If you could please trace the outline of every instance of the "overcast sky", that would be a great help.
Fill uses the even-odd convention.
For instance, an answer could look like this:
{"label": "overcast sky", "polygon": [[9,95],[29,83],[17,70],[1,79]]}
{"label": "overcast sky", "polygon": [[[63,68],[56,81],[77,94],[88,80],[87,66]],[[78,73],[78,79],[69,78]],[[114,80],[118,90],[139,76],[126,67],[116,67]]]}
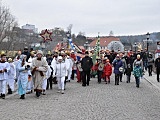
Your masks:
{"label": "overcast sky", "polygon": [[5,5],[10,8],[11,13],[16,17],[20,26],[21,26],[27,23],[30,24],[34,24],[38,29],[39,32],[43,29],[48,29],[56,27],[60,27],[66,30],[70,23],[73,25],[72,32],[76,34],[80,32],[85,32],[85,36],[97,36],[99,31],[101,35],[108,35],[111,30],[113,31],[114,35],[128,35],[145,34],[148,32],[160,32],[160,12],[159,14],[160,6],[160,0],[1,0]]}

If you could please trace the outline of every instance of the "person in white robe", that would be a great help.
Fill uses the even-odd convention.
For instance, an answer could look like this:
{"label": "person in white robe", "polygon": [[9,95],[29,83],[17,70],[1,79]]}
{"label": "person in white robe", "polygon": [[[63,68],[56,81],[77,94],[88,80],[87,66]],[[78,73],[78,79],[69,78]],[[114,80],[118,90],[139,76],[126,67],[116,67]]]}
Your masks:
{"label": "person in white robe", "polygon": [[8,94],[12,94],[12,93],[14,90],[14,86],[16,74],[16,68],[11,57],[10,59],[9,57],[8,62],[10,66],[10,69],[8,73],[8,78],[7,82],[8,88]]}
{"label": "person in white robe", "polygon": [[[53,59],[51,63],[51,68],[52,66],[53,71],[55,71],[56,64],[58,60],[58,53],[55,53],[53,57]],[[57,84],[57,79],[55,75],[53,78],[54,85],[55,84]]]}
{"label": "person in white robe", "polygon": [[[33,84],[32,75],[30,74],[31,75],[28,81],[27,86],[27,93],[25,94],[29,94],[33,92],[34,85]],[[35,57],[35,55],[33,51],[30,53],[30,58],[28,59],[28,63],[31,67],[32,65],[32,61]]]}
{"label": "person in white robe", "polygon": [[62,92],[60,93],[64,94],[64,90],[65,82],[64,84],[65,80],[65,79],[67,68],[66,64],[63,60],[62,56],[59,56],[58,58],[58,62],[56,64],[55,69],[53,73],[53,76],[56,76],[58,81],[58,92]]}
{"label": "person in white robe", "polygon": [[46,95],[47,82],[47,79],[50,77],[51,73],[51,69],[49,65],[48,64],[48,69],[46,73],[46,76],[43,81],[42,87],[43,91],[42,90],[42,95]]}
{"label": "person in white robe", "polygon": [[8,78],[8,73],[10,69],[10,66],[8,62],[6,62],[6,55],[4,54],[1,55],[0,66],[0,92],[1,96],[0,97],[3,99],[5,99],[6,89],[6,82]]}
{"label": "person in white robe", "polygon": [[20,57],[19,61],[18,59],[18,63],[16,67],[16,68],[18,72],[17,76],[18,74],[18,82],[17,80],[18,84],[18,94],[21,96],[20,99],[25,99],[25,97],[27,86],[29,74],[30,66],[27,64],[26,59],[27,58],[25,54],[24,56],[23,53]]}
{"label": "person in white robe", "polygon": [[65,59],[66,66],[67,70],[67,80],[65,80],[70,82],[72,72],[73,62],[71,58],[69,57],[71,56],[67,56]]}

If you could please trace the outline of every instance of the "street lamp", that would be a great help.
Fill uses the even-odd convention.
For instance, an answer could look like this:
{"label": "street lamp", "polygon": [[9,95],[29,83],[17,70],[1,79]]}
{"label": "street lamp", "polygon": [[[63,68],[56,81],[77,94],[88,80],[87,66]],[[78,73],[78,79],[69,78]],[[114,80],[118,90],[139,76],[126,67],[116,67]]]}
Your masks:
{"label": "street lamp", "polygon": [[137,44],[136,41],[133,47],[135,48],[135,54],[137,50],[136,51],[137,45]]}
{"label": "street lamp", "polygon": [[146,34],[147,38],[147,51],[148,53],[149,42],[148,41],[150,36],[149,32]]}
{"label": "street lamp", "polygon": [[85,49],[87,50],[89,45],[87,40],[84,45]]}
{"label": "street lamp", "polygon": [[69,40],[71,37],[71,33],[68,31],[66,34],[68,39],[67,44],[67,48],[69,48]]}

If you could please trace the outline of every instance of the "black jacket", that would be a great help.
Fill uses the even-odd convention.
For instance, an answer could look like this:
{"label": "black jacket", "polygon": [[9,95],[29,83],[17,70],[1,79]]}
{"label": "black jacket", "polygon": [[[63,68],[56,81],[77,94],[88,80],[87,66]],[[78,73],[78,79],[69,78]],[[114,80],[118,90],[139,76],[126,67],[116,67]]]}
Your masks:
{"label": "black jacket", "polygon": [[157,58],[155,61],[155,68],[156,66],[159,70],[160,66],[160,58]]}
{"label": "black jacket", "polygon": [[92,57],[91,59],[89,56],[86,56],[82,59],[81,64],[83,71],[90,71],[93,65]]}

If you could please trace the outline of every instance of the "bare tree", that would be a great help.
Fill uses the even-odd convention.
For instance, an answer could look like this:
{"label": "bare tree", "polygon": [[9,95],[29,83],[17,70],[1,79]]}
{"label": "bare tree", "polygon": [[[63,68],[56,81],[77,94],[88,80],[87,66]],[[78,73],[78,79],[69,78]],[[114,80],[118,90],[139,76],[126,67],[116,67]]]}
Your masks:
{"label": "bare tree", "polygon": [[17,23],[14,17],[10,12],[8,8],[2,5],[0,1],[0,45],[7,36],[10,37],[10,35],[12,35],[13,28],[18,25],[17,24]]}

